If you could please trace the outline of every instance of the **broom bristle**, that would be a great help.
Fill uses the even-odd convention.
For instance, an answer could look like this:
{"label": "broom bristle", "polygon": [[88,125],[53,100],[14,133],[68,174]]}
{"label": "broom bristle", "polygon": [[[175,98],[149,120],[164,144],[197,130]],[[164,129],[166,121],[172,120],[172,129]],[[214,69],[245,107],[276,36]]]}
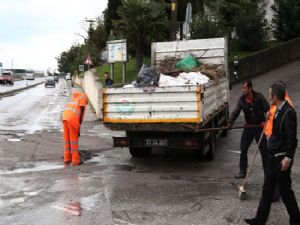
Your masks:
{"label": "broom bristle", "polygon": [[246,193],[246,192],[243,186],[239,187],[239,199],[242,200],[246,200],[246,196],[247,198]]}

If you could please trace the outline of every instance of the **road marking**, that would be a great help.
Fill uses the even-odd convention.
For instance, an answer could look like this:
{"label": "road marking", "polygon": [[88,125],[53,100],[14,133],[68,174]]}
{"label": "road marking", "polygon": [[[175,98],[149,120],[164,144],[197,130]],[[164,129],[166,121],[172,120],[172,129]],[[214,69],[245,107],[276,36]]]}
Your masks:
{"label": "road marking", "polygon": [[231,150],[227,150],[227,152],[229,152],[237,154],[241,154],[241,152],[239,151]]}

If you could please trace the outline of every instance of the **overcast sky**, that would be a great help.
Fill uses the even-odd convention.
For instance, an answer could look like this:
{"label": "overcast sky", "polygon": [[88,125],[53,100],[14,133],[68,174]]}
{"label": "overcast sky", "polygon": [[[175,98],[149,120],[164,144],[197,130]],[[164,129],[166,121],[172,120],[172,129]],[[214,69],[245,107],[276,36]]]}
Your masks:
{"label": "overcast sky", "polygon": [[74,33],[79,33],[86,36],[85,29],[88,25],[84,22],[85,18],[94,19],[101,15],[107,4],[107,0],[0,0],[0,62],[2,62],[4,68],[11,68],[12,62],[14,68],[28,68],[44,70],[49,67],[53,68],[57,67],[55,58],[63,51],[69,49],[72,44],[77,43],[82,43],[84,39]]}

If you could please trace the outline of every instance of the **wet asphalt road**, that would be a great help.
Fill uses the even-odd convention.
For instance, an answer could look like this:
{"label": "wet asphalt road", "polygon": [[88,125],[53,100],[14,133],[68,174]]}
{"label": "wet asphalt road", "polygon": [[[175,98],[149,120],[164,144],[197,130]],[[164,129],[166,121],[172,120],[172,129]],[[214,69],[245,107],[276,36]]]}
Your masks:
{"label": "wet asphalt road", "polygon": [[[218,139],[216,160],[212,162],[195,162],[191,152],[179,150],[175,151],[156,149],[150,159],[132,159],[126,149],[112,148],[111,136],[123,135],[123,132],[112,132],[104,128],[89,109],[81,132],[80,149],[93,153],[94,157],[85,164],[78,167],[64,167],[62,163],[63,144],[60,122],[60,114],[68,97],[68,86],[63,80],[56,89],[45,89],[42,85],[11,96],[0,99],[0,224],[36,225],[65,224],[108,224],[131,225],[135,224],[198,225],[243,225],[243,219],[254,216],[260,195],[263,175],[259,156],[247,189],[249,200],[242,202],[238,199],[238,187],[241,183],[233,178],[238,170],[240,131],[231,131],[227,138]],[[268,87],[272,82],[280,79],[286,82],[290,95],[294,101],[298,115],[300,102],[300,60],[254,79],[255,89],[267,95]],[[288,225],[288,217],[282,203],[275,203],[272,208],[269,225]],[[300,201],[300,154],[296,154],[293,179],[296,196]],[[238,85],[231,91],[231,102],[234,103],[240,94]],[[236,124],[243,122],[241,115]],[[251,155],[256,145],[251,145]]]}

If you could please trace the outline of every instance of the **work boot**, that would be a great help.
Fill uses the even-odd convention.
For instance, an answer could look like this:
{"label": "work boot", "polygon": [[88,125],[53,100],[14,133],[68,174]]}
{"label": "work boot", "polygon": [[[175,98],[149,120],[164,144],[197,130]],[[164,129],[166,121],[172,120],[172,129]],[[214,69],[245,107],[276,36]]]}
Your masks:
{"label": "work boot", "polygon": [[265,225],[265,223],[260,222],[257,218],[254,218],[250,219],[245,219],[245,222],[250,225]]}
{"label": "work boot", "polygon": [[236,179],[244,179],[246,176],[246,172],[242,171],[240,171],[238,175],[235,176]]}

